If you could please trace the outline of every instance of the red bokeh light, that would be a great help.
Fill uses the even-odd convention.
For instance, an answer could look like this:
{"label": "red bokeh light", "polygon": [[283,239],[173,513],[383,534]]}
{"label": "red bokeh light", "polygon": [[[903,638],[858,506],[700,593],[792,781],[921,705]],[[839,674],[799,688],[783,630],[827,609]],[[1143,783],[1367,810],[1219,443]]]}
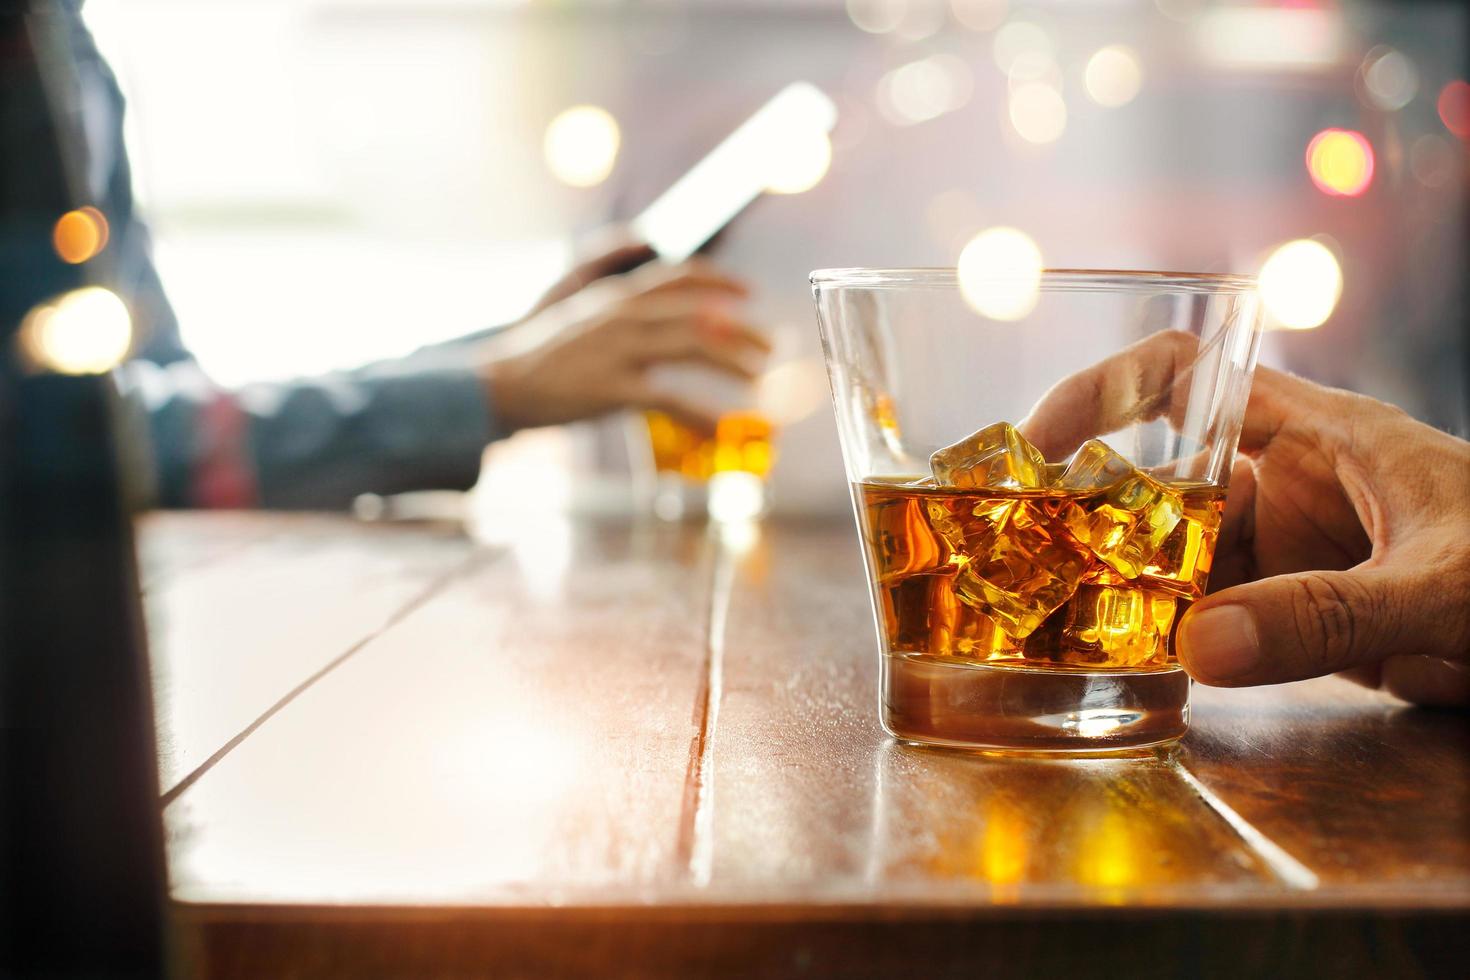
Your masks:
{"label": "red bokeh light", "polygon": [[1463,139],[1470,136],[1470,84],[1463,80],[1453,80],[1445,85],[1439,94],[1437,105],[1439,116],[1446,127],[1453,133]]}

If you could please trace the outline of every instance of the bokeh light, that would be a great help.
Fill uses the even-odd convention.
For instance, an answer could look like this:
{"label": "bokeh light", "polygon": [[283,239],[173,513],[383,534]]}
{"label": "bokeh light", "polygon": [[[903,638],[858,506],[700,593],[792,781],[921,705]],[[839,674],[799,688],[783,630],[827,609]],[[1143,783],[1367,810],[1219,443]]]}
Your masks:
{"label": "bokeh light", "polygon": [[562,111],[547,126],[543,147],[547,165],[557,179],[573,187],[592,187],[604,181],[612,171],[620,146],[620,130],[616,119],[605,109],[592,105],[577,105]]}
{"label": "bokeh light", "polygon": [[1029,66],[1055,62],[1054,46],[1050,37],[1042,27],[1029,21],[1014,20],[1007,23],[996,32],[992,44],[992,51],[997,67],[1009,77],[1018,66],[1024,70]]}
{"label": "bokeh light", "polygon": [[33,370],[75,375],[104,373],[118,366],[128,352],[132,339],[131,319],[126,306],[116,294],[102,287],[85,287],[65,294],[33,309],[22,322],[18,337],[23,356]]}
{"label": "bokeh light", "polygon": [[714,474],[710,479],[707,488],[707,513],[715,522],[743,522],[761,515],[765,507],[765,485],[763,480],[754,474],[740,471],[727,471]]}
{"label": "bokeh light", "polygon": [[894,31],[895,35],[907,41],[919,41],[934,35],[944,26],[946,15],[946,5],[944,0],[908,0],[903,6],[902,16]]}
{"label": "bokeh light", "polygon": [[829,390],[826,370],[822,358],[813,357],[786,361],[763,373],[755,385],[755,403],[759,412],[773,425],[783,427],[792,425],[822,410],[829,403]]}
{"label": "bokeh light", "polygon": [[964,27],[977,31],[992,31],[1004,21],[1008,6],[1008,0],[949,0],[954,18]]}
{"label": "bokeh light", "polygon": [[767,183],[767,191],[780,194],[798,194],[814,188],[828,172],[832,159],[832,144],[827,134],[819,130],[796,128],[780,145],[772,162],[772,174]]}
{"label": "bokeh light", "polygon": [[1453,133],[1462,139],[1470,138],[1470,84],[1463,80],[1455,80],[1446,84],[1442,89],[1437,100],[1437,110],[1443,124]]}
{"label": "bokeh light", "polygon": [[968,66],[955,55],[941,54],[900,66],[883,76],[878,85],[877,103],[881,114],[893,124],[910,125],[926,121],[962,107],[971,97],[973,83]]}
{"label": "bokeh light", "polygon": [[1418,89],[1418,74],[1411,60],[1399,50],[1385,46],[1377,46],[1369,51],[1362,64],[1361,79],[1365,100],[1374,107],[1384,111],[1395,111],[1401,109],[1412,100]]}
{"label": "bokeh light", "polygon": [[1334,310],[1340,297],[1343,283],[1342,271],[1336,256],[1320,242],[1309,239],[1299,239],[1285,243],[1271,252],[1259,271],[1259,293],[1266,311],[1275,324],[1290,329],[1301,330],[1315,328],[1327,320]]}
{"label": "bokeh light", "polygon": [[1030,82],[1017,86],[1009,95],[1009,119],[1016,132],[1026,141],[1038,144],[1046,144],[1054,142],[1061,137],[1066,127],[1067,113],[1066,105],[1059,92],[1050,85],[1040,82]]}
{"label": "bokeh light", "polygon": [[1323,192],[1333,196],[1359,196],[1370,186],[1374,171],[1374,156],[1371,144],[1363,134],[1352,130],[1326,129],[1315,135],[1308,145],[1306,152],[1306,166],[1313,183]]}
{"label": "bokeh light", "polygon": [[846,8],[849,17],[856,26],[866,32],[874,34],[884,34],[897,30],[905,15],[905,0],[846,0]]}
{"label": "bokeh light", "polygon": [[1043,265],[1042,253],[1036,243],[1022,231],[1009,227],[993,227],[980,232],[961,251],[957,264],[957,276],[962,296],[975,311],[992,319],[1006,321],[1020,320],[1036,307]]}
{"label": "bokeh light", "polygon": [[1084,85],[1088,95],[1097,104],[1107,107],[1118,107],[1126,104],[1136,97],[1142,85],[1143,75],[1142,65],[1136,53],[1132,49],[1122,45],[1109,45],[1095,52],[1088,61],[1084,74]]}
{"label": "bokeh light", "polygon": [[1434,188],[1444,186],[1453,178],[1460,156],[1445,138],[1432,133],[1421,135],[1411,145],[1409,151],[1409,167],[1415,178],[1426,187]]}
{"label": "bokeh light", "polygon": [[105,216],[97,208],[89,206],[66,212],[58,219],[53,229],[53,245],[59,257],[69,264],[80,264],[100,253],[107,243],[109,236],[109,228]]}

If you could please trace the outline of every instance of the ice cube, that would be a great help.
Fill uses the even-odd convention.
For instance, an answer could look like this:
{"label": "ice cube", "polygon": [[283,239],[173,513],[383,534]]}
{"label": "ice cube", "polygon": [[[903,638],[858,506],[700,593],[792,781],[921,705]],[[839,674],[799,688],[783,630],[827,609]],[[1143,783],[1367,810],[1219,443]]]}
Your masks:
{"label": "ice cube", "polygon": [[1203,596],[1210,570],[1221,518],[1221,506],[1217,500],[1209,500],[1201,505],[1192,505],[1186,500],[1181,519],[1144,568],[1141,582],[1194,600]]}
{"label": "ice cube", "polygon": [[1092,667],[1125,668],[1164,666],[1168,660],[1168,641],[1176,609],[1176,598],[1167,592],[1133,586],[1081,585],[1067,610],[1061,633],[1061,648],[1051,655],[1061,662]]}
{"label": "ice cube", "polygon": [[931,470],[939,485],[965,488],[1037,488],[1045,485],[1045,458],[1010,423],[1001,422],[987,426],[958,442],[933,452],[930,459]]}
{"label": "ice cube", "polygon": [[935,632],[947,632],[951,628],[946,625],[946,610],[955,605],[951,587],[952,575],[928,573],[906,576],[881,584],[878,588],[889,652],[929,653]]}
{"label": "ice cube", "polygon": [[1025,638],[1075,592],[1088,564],[1088,557],[1045,512],[1039,503],[1008,499],[1003,506],[975,507],[974,519],[989,525],[969,538],[984,546],[956,550],[949,561],[957,566],[954,585],[956,597],[993,619],[1005,633],[1017,640]]}
{"label": "ice cube", "polygon": [[962,555],[984,554],[991,551],[1003,525],[1017,501],[1012,498],[979,498],[969,495],[930,498],[926,503],[926,512],[932,529],[949,549]]}
{"label": "ice cube", "polygon": [[1127,459],[1100,440],[1092,439],[1080,446],[1059,474],[1053,478],[1054,485],[1065,489],[1082,490],[1104,489],[1118,483],[1135,473],[1135,468]]}
{"label": "ice cube", "polygon": [[932,576],[935,583],[930,592],[931,612],[928,650],[932,655],[953,656],[978,661],[1018,658],[1022,656],[1022,643],[1008,635],[993,619],[958,599],[953,590],[954,576]]}
{"label": "ice cube", "polygon": [[1069,501],[1061,508],[1060,516],[1073,537],[1128,580],[1137,578],[1181,519],[1183,506],[1179,494],[1143,473],[1101,441],[1092,439],[1080,447],[1057,483],[1061,489],[1097,491],[1097,495]]}

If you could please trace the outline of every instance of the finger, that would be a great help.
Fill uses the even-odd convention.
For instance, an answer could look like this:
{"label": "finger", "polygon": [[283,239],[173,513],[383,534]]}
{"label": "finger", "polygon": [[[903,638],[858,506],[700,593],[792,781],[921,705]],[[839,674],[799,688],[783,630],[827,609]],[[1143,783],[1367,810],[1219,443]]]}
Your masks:
{"label": "finger", "polygon": [[762,357],[769,354],[772,349],[772,342],[764,332],[750,324],[716,311],[705,310],[696,317],[696,328],[708,343],[737,348],[746,348]]}
{"label": "finger", "polygon": [[708,263],[698,262],[690,262],[674,267],[649,267],[649,272],[639,280],[636,286],[636,296],[666,296],[671,294],[694,293],[711,294],[732,298],[743,298],[749,295],[750,290],[744,282],[717,269]]}
{"label": "finger", "polygon": [[626,399],[630,405],[642,409],[662,412],[703,436],[711,436],[715,433],[718,420],[718,413],[712,412],[679,396],[641,386]]}
{"label": "finger", "polygon": [[647,301],[636,305],[629,312],[628,319],[634,342],[642,344],[649,334],[695,334],[707,344],[737,349],[761,359],[772,351],[772,344],[765,332],[749,323],[699,301],[669,298],[659,301]]}
{"label": "finger", "polygon": [[745,350],[725,340],[714,337],[702,329],[699,324],[684,321],[669,329],[648,331],[641,339],[635,357],[644,366],[665,363],[700,363],[741,380],[753,380],[759,372]]}
{"label": "finger", "polygon": [[650,262],[657,257],[651,246],[635,242],[616,245],[578,264],[574,271],[579,282],[584,285],[600,279],[629,272]]}
{"label": "finger", "polygon": [[1323,410],[1324,399],[1332,394],[1331,390],[1292,375],[1265,367],[1258,367],[1255,372],[1239,439],[1239,450],[1249,453],[1259,452],[1268,446],[1292,416],[1313,415],[1314,428],[1320,432],[1329,428],[1336,422],[1335,413]]}
{"label": "finger", "polygon": [[1284,682],[1352,669],[1407,649],[1423,649],[1425,638],[1406,628],[1407,587],[1391,570],[1358,568],[1346,571],[1315,571],[1276,576],[1224,590],[1200,601],[1181,621],[1178,636],[1179,662],[1196,680],[1215,686],[1243,686]]}
{"label": "finger", "polygon": [[1154,334],[1100,362],[1063,379],[1046,392],[1017,428],[1049,459],[1062,459],[1087,439],[1168,413],[1176,422],[1182,418],[1193,373],[1191,367],[1199,354],[1199,340],[1183,331],[1165,330]]}
{"label": "finger", "polygon": [[1382,662],[1361,665],[1338,673],[1344,679],[1371,689],[1377,689],[1381,686],[1382,674]]}
{"label": "finger", "polygon": [[1427,656],[1396,656],[1388,658],[1382,665],[1379,686],[1400,699],[1419,705],[1444,707],[1470,705],[1470,666]]}

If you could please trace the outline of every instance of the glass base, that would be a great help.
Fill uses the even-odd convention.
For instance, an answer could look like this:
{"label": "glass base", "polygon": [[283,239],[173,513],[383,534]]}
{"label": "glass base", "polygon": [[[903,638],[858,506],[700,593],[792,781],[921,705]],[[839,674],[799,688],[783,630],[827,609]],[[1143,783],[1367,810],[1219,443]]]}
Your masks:
{"label": "glass base", "polygon": [[993,666],[916,654],[895,654],[882,657],[882,719],[884,728],[897,738],[920,743],[987,750],[1059,753],[1106,753],[1163,744],[1179,739],[1188,728],[1190,679],[1183,669],[1088,671]]}

